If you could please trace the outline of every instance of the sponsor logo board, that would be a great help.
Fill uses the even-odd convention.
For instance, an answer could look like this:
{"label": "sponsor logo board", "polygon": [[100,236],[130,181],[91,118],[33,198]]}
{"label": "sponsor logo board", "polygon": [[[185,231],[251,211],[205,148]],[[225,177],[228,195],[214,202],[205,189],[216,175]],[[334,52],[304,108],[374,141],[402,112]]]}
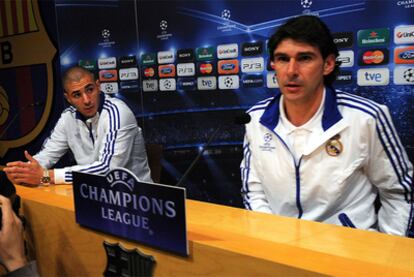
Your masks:
{"label": "sponsor logo board", "polygon": [[159,90],[162,91],[175,91],[176,89],[176,80],[173,78],[167,78],[165,79],[160,79],[159,82]]}
{"label": "sponsor logo board", "polygon": [[241,60],[241,70],[243,73],[247,73],[262,72],[264,69],[264,61],[263,57],[259,57],[255,58],[246,58]]}
{"label": "sponsor logo board", "polygon": [[142,73],[144,78],[150,78],[155,77],[156,73],[156,71],[154,67],[146,67],[142,69]]}
{"label": "sponsor logo board", "polygon": [[137,65],[137,61],[135,56],[124,56],[119,58],[119,67],[136,67]]}
{"label": "sponsor logo board", "polygon": [[109,69],[116,68],[117,64],[116,58],[114,57],[110,57],[108,58],[104,58],[98,59],[98,68],[101,69]]}
{"label": "sponsor logo board", "polygon": [[174,53],[173,51],[161,51],[157,53],[157,59],[159,64],[167,64],[174,63],[175,60]]}
{"label": "sponsor logo board", "polygon": [[264,81],[263,76],[261,75],[243,75],[242,79],[242,83],[243,87],[248,88],[250,88],[263,87]]}
{"label": "sponsor logo board", "polygon": [[212,47],[201,47],[196,49],[196,58],[198,61],[202,61],[211,60],[215,58],[214,52],[214,48]]}
{"label": "sponsor logo board", "polygon": [[195,64],[193,63],[180,63],[178,64],[177,65],[177,76],[194,76],[195,74]]}
{"label": "sponsor logo board", "polygon": [[233,44],[228,44],[218,45],[217,48],[217,58],[220,59],[227,59],[236,58],[238,55],[238,44],[236,43],[231,43]]}
{"label": "sponsor logo board", "polygon": [[118,77],[117,70],[113,69],[115,70],[100,70],[99,73],[99,80],[103,82],[117,81],[118,79]]}
{"label": "sponsor logo board", "polygon": [[367,65],[381,65],[388,64],[389,62],[389,53],[388,49],[382,48],[378,49],[362,50],[360,50],[358,54],[358,65],[362,66]]}
{"label": "sponsor logo board", "polygon": [[210,75],[215,73],[215,64],[212,62],[200,62],[198,63],[197,64],[197,70],[198,74],[203,75]]}
{"label": "sponsor logo board", "polygon": [[122,68],[124,69],[119,69],[119,78],[121,81],[128,80],[137,80],[139,75],[138,74],[138,69],[136,68]]}
{"label": "sponsor logo board", "polygon": [[414,64],[414,46],[410,46],[408,47],[399,47],[394,49],[394,62],[397,64]]}
{"label": "sponsor logo board", "polygon": [[142,87],[144,92],[154,91],[158,91],[158,81],[154,79],[150,80],[144,80],[142,83]]}
{"label": "sponsor logo board", "polygon": [[352,82],[352,71],[340,71],[336,77],[335,84],[342,85],[351,84]]}
{"label": "sponsor logo board", "polygon": [[253,56],[262,54],[263,50],[263,42],[247,42],[242,44],[242,56]]}
{"label": "sponsor logo board", "polygon": [[351,50],[345,50],[343,51],[339,51],[339,55],[336,60],[341,62],[340,68],[341,67],[352,67],[354,64],[354,52]]}
{"label": "sponsor logo board", "polygon": [[139,82],[135,80],[131,80],[133,81],[121,81],[120,84],[120,88],[123,90],[133,90],[131,89],[138,90],[139,88]]}
{"label": "sponsor logo board", "polygon": [[389,69],[387,68],[370,68],[368,69],[359,69],[357,72],[357,84],[360,86],[384,86],[389,84]]}
{"label": "sponsor logo board", "polygon": [[268,72],[266,76],[266,86],[269,88],[279,88],[279,87],[275,73],[276,72]]}
{"label": "sponsor logo board", "polygon": [[238,89],[239,87],[239,76],[237,75],[228,75],[226,76],[219,76],[218,79],[218,85],[219,89]]}
{"label": "sponsor logo board", "polygon": [[413,85],[414,83],[414,66],[397,66],[396,68],[395,66],[393,77],[394,83],[398,85]]}
{"label": "sponsor logo board", "polygon": [[161,78],[170,77],[174,77],[176,73],[174,64],[168,64],[166,65],[162,65],[158,66],[158,76]]}
{"label": "sponsor logo board", "polygon": [[217,89],[217,82],[216,77],[212,76],[210,77],[198,77],[197,80],[197,89],[200,90],[213,90]]}
{"label": "sponsor logo board", "polygon": [[181,49],[177,51],[177,61],[180,62],[184,62],[193,61],[194,59],[194,50],[189,48],[190,49]]}
{"label": "sponsor logo board", "polygon": [[196,88],[197,84],[195,78],[178,78],[177,83],[177,90],[184,91],[194,91]]}
{"label": "sponsor logo board", "polygon": [[156,54],[154,53],[145,53],[141,55],[141,64],[144,65],[152,65],[156,63]]}
{"label": "sponsor logo board", "polygon": [[100,86],[101,91],[108,94],[113,94],[118,93],[118,83],[116,82],[104,82],[106,83],[101,83]]}
{"label": "sponsor logo board", "polygon": [[354,41],[352,32],[341,32],[337,33],[334,33],[332,34],[334,43],[335,43],[338,48],[348,48],[353,46]]}
{"label": "sponsor logo board", "polygon": [[78,65],[90,71],[95,71],[97,68],[96,61],[94,60],[79,60],[78,63]]}
{"label": "sponsor logo board", "polygon": [[379,28],[377,29],[371,29],[359,30],[357,34],[358,40],[358,45],[361,46],[367,46],[384,45],[389,43],[390,37],[390,32],[388,28]]}
{"label": "sponsor logo board", "polygon": [[218,73],[221,74],[237,74],[239,71],[239,63],[237,59],[232,59],[234,60],[222,60],[218,61]]}
{"label": "sponsor logo board", "polygon": [[414,43],[414,25],[411,25],[407,26],[399,26],[394,29],[394,40],[395,44],[410,44]]}

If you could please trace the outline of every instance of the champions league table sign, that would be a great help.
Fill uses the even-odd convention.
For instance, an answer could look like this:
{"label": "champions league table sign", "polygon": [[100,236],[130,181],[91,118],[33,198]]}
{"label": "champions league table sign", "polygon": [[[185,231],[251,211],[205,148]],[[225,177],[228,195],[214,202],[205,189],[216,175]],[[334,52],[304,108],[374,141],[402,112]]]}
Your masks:
{"label": "champions league table sign", "polygon": [[125,169],[118,168],[112,170],[105,176],[77,172],[73,172],[73,189],[75,205],[76,222],[83,226],[138,242],[184,256],[189,256],[186,227],[185,206],[185,189],[181,188],[151,183],[140,182],[134,174]]}

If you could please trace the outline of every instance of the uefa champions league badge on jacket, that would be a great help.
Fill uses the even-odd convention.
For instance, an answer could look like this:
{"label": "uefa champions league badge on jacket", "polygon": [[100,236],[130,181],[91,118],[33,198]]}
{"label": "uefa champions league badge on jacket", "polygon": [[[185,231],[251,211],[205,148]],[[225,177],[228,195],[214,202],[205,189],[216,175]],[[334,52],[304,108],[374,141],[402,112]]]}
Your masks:
{"label": "uefa champions league badge on jacket", "polygon": [[333,156],[337,156],[341,154],[343,150],[343,146],[340,140],[340,135],[338,134],[333,137],[326,143],[325,148],[328,155]]}
{"label": "uefa champions league badge on jacket", "polygon": [[263,145],[261,145],[259,146],[262,151],[268,151],[270,152],[276,148],[271,144],[273,138],[271,133],[265,133],[263,137],[264,142]]}

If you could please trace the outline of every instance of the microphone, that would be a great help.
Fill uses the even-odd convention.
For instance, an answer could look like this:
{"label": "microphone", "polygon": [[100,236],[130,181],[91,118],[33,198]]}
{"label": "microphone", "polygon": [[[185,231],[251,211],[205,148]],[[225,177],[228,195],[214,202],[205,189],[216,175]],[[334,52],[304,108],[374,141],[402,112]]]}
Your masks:
{"label": "microphone", "polygon": [[[220,124],[214,131],[202,148],[201,150],[196,157],[192,162],[185,172],[181,177],[177,183],[176,186],[181,186],[183,182],[189,174],[195,165],[201,157],[206,149],[207,149],[213,140],[224,125],[225,124]],[[250,115],[246,113],[244,113],[238,116],[237,116],[233,119],[233,123],[235,124],[242,125],[249,123],[251,119]]]}
{"label": "microphone", "polygon": [[18,110],[18,111],[10,121],[5,128],[1,133],[0,136],[0,140],[5,135],[7,131],[11,126],[14,122],[18,116],[19,116],[27,109],[31,107],[39,107],[44,105],[44,101],[36,101],[38,102],[31,103],[26,105],[22,108]]}

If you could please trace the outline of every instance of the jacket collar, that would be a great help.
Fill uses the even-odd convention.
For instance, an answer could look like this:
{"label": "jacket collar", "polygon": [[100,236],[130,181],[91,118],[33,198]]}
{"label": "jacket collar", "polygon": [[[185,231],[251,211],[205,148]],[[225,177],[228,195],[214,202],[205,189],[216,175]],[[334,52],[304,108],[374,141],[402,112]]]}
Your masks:
{"label": "jacket collar", "polygon": [[[99,105],[97,113],[100,114],[103,108],[104,103],[105,99],[105,94],[101,91],[100,90],[99,101]],[[81,113],[76,110],[76,119],[82,120],[84,123],[87,119]]]}
{"label": "jacket collar", "polygon": [[[323,130],[325,131],[327,130],[342,119],[342,116],[339,111],[336,98],[336,93],[332,87],[326,87],[324,109],[321,122]],[[266,108],[260,119],[260,123],[267,127],[268,129],[273,130],[275,129],[279,122],[280,114],[279,105],[281,98],[281,93],[278,93]]]}

